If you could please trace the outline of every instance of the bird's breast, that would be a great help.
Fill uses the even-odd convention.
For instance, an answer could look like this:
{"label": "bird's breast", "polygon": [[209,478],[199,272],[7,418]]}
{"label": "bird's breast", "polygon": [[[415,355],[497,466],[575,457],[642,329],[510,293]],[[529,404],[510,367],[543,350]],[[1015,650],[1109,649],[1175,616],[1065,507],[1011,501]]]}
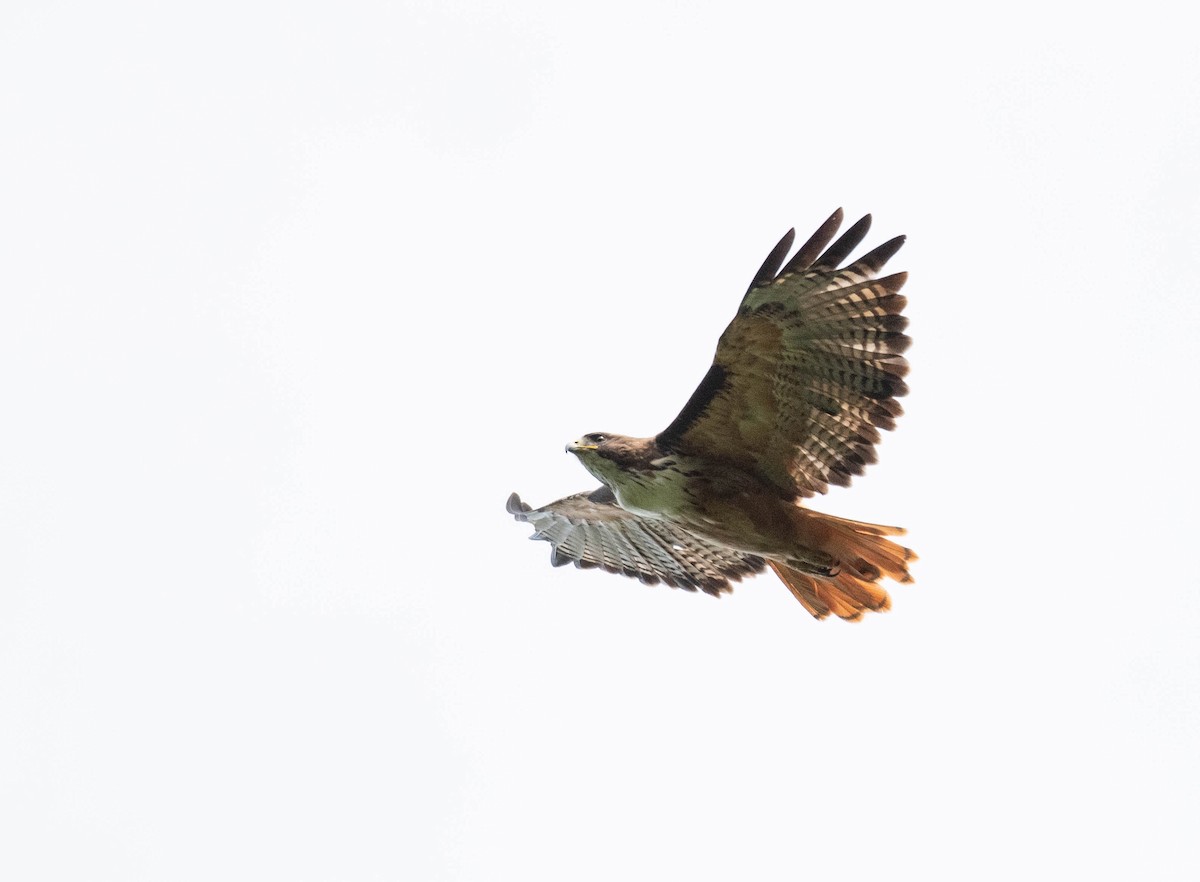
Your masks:
{"label": "bird's breast", "polygon": [[670,519],[695,507],[697,486],[695,477],[687,475],[673,462],[653,469],[623,472],[611,485],[620,505],[627,510],[644,517]]}

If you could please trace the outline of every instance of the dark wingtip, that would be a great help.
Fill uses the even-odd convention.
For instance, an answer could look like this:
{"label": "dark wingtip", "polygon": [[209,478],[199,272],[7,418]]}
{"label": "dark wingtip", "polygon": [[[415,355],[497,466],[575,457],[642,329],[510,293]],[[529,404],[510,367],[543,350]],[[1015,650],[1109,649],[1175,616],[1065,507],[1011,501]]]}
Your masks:
{"label": "dark wingtip", "polygon": [[880,245],[859,259],[856,263],[866,266],[873,273],[880,271],[888,260],[897,253],[906,241],[906,235],[900,235]]}
{"label": "dark wingtip", "polygon": [[779,269],[791,248],[795,238],[795,229],[793,228],[786,233],[768,255],[755,275],[750,288],[770,283],[775,277]]}
{"label": "dark wingtip", "polygon": [[816,265],[824,267],[837,268],[861,242],[869,231],[872,221],[872,216],[868,213],[853,225],[816,260]]}
{"label": "dark wingtip", "polygon": [[844,209],[839,206],[831,214],[822,225],[820,229],[832,228],[830,235],[838,229],[844,221]]}
{"label": "dark wingtip", "polygon": [[844,215],[843,210],[839,206],[801,247],[784,268],[783,272],[795,272],[808,270],[821,252],[835,236],[843,221]]}

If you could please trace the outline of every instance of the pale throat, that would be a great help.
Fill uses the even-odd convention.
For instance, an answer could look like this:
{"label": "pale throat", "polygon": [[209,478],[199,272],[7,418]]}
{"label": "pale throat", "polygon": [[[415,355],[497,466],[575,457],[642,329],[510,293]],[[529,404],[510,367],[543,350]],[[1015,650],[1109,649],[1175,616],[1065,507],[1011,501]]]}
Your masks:
{"label": "pale throat", "polygon": [[686,502],[683,475],[673,467],[658,468],[646,471],[626,470],[609,460],[597,456],[588,458],[583,464],[589,471],[613,490],[621,507],[635,514],[655,519],[674,515]]}

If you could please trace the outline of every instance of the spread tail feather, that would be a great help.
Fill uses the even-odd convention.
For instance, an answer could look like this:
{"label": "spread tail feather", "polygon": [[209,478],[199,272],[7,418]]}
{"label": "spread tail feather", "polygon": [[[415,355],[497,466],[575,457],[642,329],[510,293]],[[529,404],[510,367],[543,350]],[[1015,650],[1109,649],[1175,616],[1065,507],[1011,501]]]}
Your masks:
{"label": "spread tail feather", "polygon": [[904,529],[848,520],[803,509],[809,531],[823,533],[820,547],[836,560],[836,564],[823,573],[815,573],[774,561],[768,563],[802,605],[816,618],[823,619],[831,613],[846,620],[858,621],[865,611],[884,611],[890,608],[889,594],[879,583],[885,576],[903,584],[913,581],[906,565],[917,558],[911,550],[891,541],[885,537],[904,534]]}

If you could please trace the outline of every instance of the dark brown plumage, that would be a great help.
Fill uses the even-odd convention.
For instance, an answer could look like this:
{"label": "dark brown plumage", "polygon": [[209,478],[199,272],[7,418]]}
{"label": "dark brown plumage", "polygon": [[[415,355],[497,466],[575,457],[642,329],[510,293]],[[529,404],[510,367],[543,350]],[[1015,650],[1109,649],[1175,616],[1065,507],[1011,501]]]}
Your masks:
{"label": "dark brown plumage", "polygon": [[730,582],[770,566],[812,615],[858,619],[865,610],[885,610],[891,602],[879,583],[884,577],[907,583],[912,552],[887,539],[903,530],[831,517],[802,507],[799,500],[847,483],[873,462],[880,429],[891,430],[902,411],[895,399],[907,392],[903,377],[907,374],[903,274],[875,277],[905,241],[898,236],[841,268],[870,228],[869,214],[834,241],[843,217],[839,208],[785,264],[795,233],[790,230],[762,263],[735,316],[719,340],[713,365],[676,418],[657,436],[642,439],[596,433],[567,446],[604,486],[532,510],[513,493],[507,510],[536,527],[534,537],[552,542],[552,562],[601,567],[638,578],[716,594],[730,589]]}

